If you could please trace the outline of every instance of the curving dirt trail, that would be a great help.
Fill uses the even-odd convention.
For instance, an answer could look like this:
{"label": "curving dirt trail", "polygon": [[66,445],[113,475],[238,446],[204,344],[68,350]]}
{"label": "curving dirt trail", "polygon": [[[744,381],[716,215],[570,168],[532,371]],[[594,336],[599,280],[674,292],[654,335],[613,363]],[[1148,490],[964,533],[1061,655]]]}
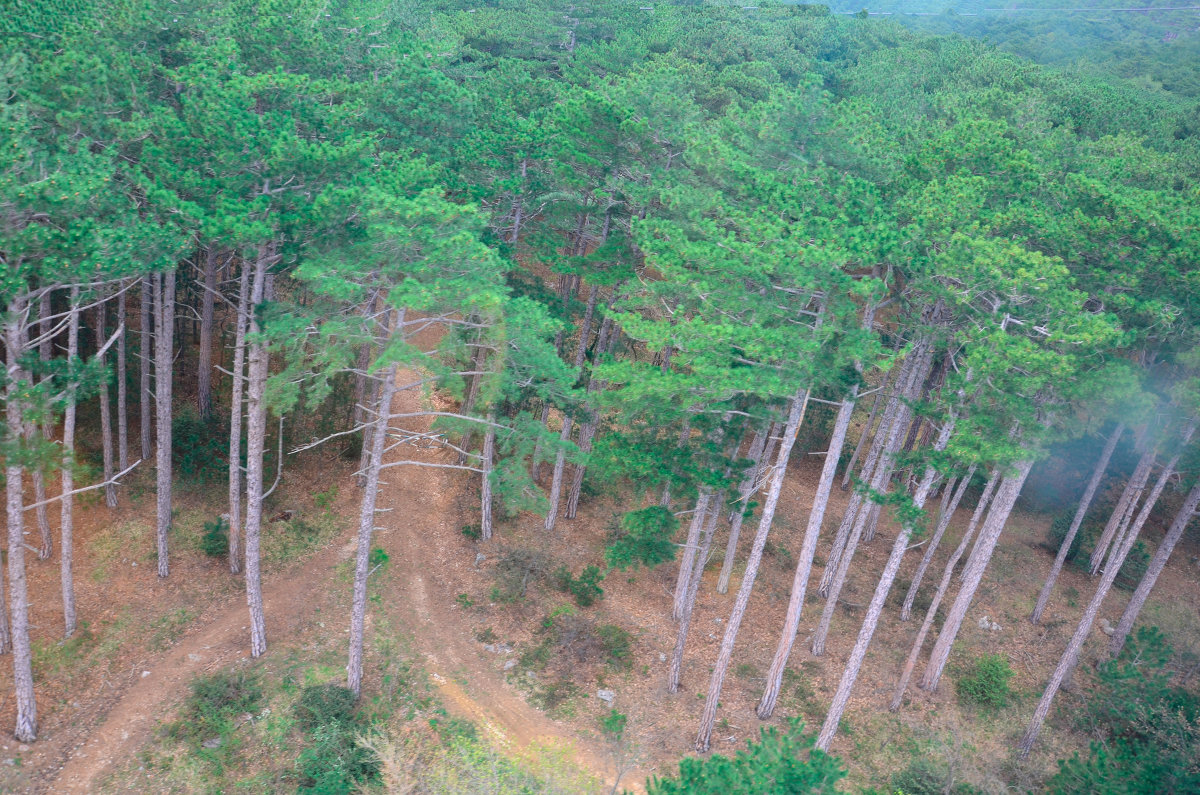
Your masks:
{"label": "curving dirt trail", "polygon": [[[473,721],[494,744],[516,754],[536,744],[569,744],[580,767],[613,785],[612,765],[603,753],[589,748],[568,728],[558,724],[531,706],[505,683],[499,658],[484,655],[462,611],[453,607],[454,572],[471,565],[457,529],[463,522],[453,497],[463,485],[462,471],[402,465],[385,471],[380,493],[381,512],[375,544],[388,551],[392,569],[390,592],[384,602],[394,624],[411,631],[415,646],[448,711]],[[149,741],[158,720],[167,717],[194,677],[214,671],[248,656],[247,612],[244,603],[236,597],[204,623],[189,629],[174,646],[146,666],[149,674],[135,681],[113,703],[98,726],[83,737],[44,738],[44,751],[59,743],[73,747],[56,749],[64,761],[57,771],[43,777],[42,793],[88,793],[96,791],[104,776]],[[346,587],[335,579],[338,564],[354,556],[355,543],[352,529],[334,543],[287,572],[264,580],[268,638],[276,642],[299,631],[312,617],[320,602],[311,596],[321,583],[326,590]],[[449,463],[453,454],[403,445],[389,459]],[[418,411],[420,396],[413,390],[398,393],[393,406],[396,414]],[[405,422],[411,430],[427,430],[429,422],[419,418]],[[638,771],[627,772],[622,781],[641,781]],[[400,384],[416,380],[412,373],[399,373]]]}

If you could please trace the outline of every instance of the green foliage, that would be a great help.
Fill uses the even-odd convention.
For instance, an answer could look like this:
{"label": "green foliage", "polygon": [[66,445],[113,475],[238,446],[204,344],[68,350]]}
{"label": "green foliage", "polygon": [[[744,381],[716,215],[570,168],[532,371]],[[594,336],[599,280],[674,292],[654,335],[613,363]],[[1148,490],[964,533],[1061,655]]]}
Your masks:
{"label": "green foliage", "polygon": [[224,556],[228,553],[229,543],[228,531],[229,527],[228,521],[223,517],[219,517],[214,521],[206,521],[203,526],[203,530],[200,540],[200,549],[205,555],[216,558]]}
{"label": "green foliage", "polygon": [[356,699],[352,691],[333,683],[306,687],[295,707],[296,724],[306,732],[306,745],[297,758],[296,767],[300,780],[299,792],[329,795],[356,792],[377,775],[379,763],[375,755],[359,741],[366,727],[356,708]]}
{"label": "green foliage", "polygon": [[190,687],[190,694],[184,705],[180,718],[168,727],[169,735],[196,745],[215,737],[224,739],[233,732],[235,720],[244,713],[254,712],[264,693],[258,675],[242,669],[221,672],[194,680]]}
{"label": "green foliage", "polygon": [[227,435],[215,420],[205,421],[189,406],[175,412],[172,421],[172,431],[173,465],[179,476],[188,481],[206,483],[227,476],[228,466],[225,453],[228,442]]}
{"label": "green foliage", "polygon": [[980,791],[964,782],[955,782],[953,773],[947,766],[927,757],[917,757],[905,769],[891,778],[891,792],[906,795],[969,795],[974,795]]}
{"label": "green foliage", "polygon": [[322,725],[338,723],[353,723],[356,719],[356,699],[352,691],[344,687],[333,684],[325,684],[305,687],[295,707],[295,716],[298,724],[302,729],[309,730]]}
{"label": "green foliage", "polygon": [[1200,787],[1200,695],[1173,685],[1165,666],[1173,654],[1165,636],[1154,627],[1141,627],[1128,640],[1120,656],[1101,665],[1096,674],[1096,686],[1086,693],[1086,707],[1077,718],[1079,725],[1098,737],[1086,758],[1077,753],[1059,763],[1059,770],[1047,783],[1047,791],[1059,795],[1080,792],[1165,793],[1196,792]]}
{"label": "green foliage", "polygon": [[579,606],[588,607],[592,605],[603,596],[603,590],[598,584],[604,580],[604,575],[597,566],[588,564],[576,579],[565,566],[558,567],[552,574],[552,579],[556,588],[561,591],[572,595]]}
{"label": "green foliage", "polygon": [[998,653],[982,655],[976,659],[966,672],[957,678],[956,691],[959,699],[964,703],[990,710],[1000,709],[1006,706],[1011,695],[1010,680],[1013,674],[1005,655]]}
{"label": "green foliage", "polygon": [[600,719],[601,731],[605,738],[611,741],[619,741],[624,735],[627,723],[627,716],[614,708],[608,712],[601,715]]}
{"label": "green foliage", "polygon": [[651,506],[626,513],[621,519],[618,531],[609,535],[605,556],[608,565],[621,570],[642,565],[653,568],[661,563],[673,560],[675,555],[675,547],[672,540],[679,527],[679,521],[668,508],[661,506]]}
{"label": "green foliage", "polygon": [[837,792],[836,784],[845,774],[837,759],[815,748],[815,737],[804,733],[802,721],[794,719],[783,733],[774,727],[761,729],[758,741],[748,741],[746,750],[738,752],[733,759],[717,754],[704,758],[687,758],[681,761],[678,777],[650,779],[647,786],[648,795],[723,795],[735,792],[747,795],[774,795],[778,793],[820,793],[830,795]]}

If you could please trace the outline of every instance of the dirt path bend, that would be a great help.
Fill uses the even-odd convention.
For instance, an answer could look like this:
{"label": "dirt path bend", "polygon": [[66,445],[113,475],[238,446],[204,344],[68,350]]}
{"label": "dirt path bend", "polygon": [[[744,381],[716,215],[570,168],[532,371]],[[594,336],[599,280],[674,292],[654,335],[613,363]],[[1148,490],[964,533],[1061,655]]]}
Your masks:
{"label": "dirt path bend", "polygon": [[[381,516],[375,544],[386,549],[393,564],[392,593],[385,601],[391,619],[412,633],[415,647],[449,711],[476,723],[493,744],[519,754],[537,744],[571,745],[576,762],[585,770],[612,785],[614,772],[606,754],[532,707],[505,683],[500,659],[485,657],[465,615],[454,607],[454,572],[474,563],[464,551],[457,528],[467,519],[458,515],[454,496],[463,486],[461,471],[402,465],[386,471],[380,497]],[[234,598],[208,621],[188,629],[175,646],[146,666],[148,672],[121,693],[100,724],[80,743],[62,753],[66,760],[55,774],[46,777],[43,793],[93,793],[108,772],[135,754],[149,740],[156,725],[186,692],[190,680],[248,657],[248,614],[243,600]],[[310,598],[314,588],[346,587],[335,578],[338,564],[353,557],[355,545],[352,529],[313,557],[283,574],[264,579],[264,599],[268,636],[274,643],[292,636],[311,620],[321,600]],[[435,464],[451,460],[445,452],[404,446],[392,457]],[[419,394],[410,390],[398,393],[393,406],[396,414],[419,411]],[[631,787],[644,778],[636,770],[623,775],[622,783]],[[411,430],[427,430],[430,423],[419,418],[405,421]],[[398,383],[412,383],[413,373],[399,373]]]}

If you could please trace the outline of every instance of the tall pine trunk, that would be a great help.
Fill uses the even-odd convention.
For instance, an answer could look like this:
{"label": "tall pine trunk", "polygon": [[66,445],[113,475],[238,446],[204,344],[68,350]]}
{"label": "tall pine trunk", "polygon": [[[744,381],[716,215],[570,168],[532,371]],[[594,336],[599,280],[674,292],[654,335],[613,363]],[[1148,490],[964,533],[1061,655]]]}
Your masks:
{"label": "tall pine trunk", "polygon": [[[876,586],[861,627],[840,679],[825,720],[819,733],[816,747],[828,751],[850,697],[886,601],[897,574],[913,530],[912,524],[905,521],[897,535],[888,559]],[[913,505],[918,510],[922,509],[938,475],[934,467],[928,466],[913,497]],[[955,423],[952,415],[944,424],[934,448],[939,452],[945,449],[953,432]]]}
{"label": "tall pine trunk", "polygon": [[761,719],[770,717],[778,701],[784,673],[798,629],[819,536],[855,403],[855,390],[840,405],[818,483],[796,567],[784,626],[767,677],[767,684],[756,710]]}
{"label": "tall pine trunk", "polygon": [[782,489],[791,452],[811,394],[806,390],[793,397],[776,459],[767,496],[743,577],[725,630],[717,660],[711,678],[695,746],[699,752],[708,752],[724,679],[727,673],[740,624],[745,614]]}
{"label": "tall pine trunk", "polygon": [[[1147,499],[1136,521],[1114,549],[1105,566],[1102,577],[1037,706],[1029,725],[1018,746],[1020,754],[1023,758],[1028,756],[1038,736],[1059,688],[1075,667],[1082,647],[1091,630],[1102,604],[1135,542],[1146,519],[1166,480],[1172,476],[1181,454],[1177,452],[1164,469],[1151,497]],[[1196,428],[1196,421],[1191,421],[1184,433],[1181,448],[1188,444]]]}
{"label": "tall pine trunk", "polygon": [[[568,495],[566,517],[571,520],[576,517],[581,496],[586,467],[585,463],[581,461],[575,465]],[[601,324],[597,338],[596,351],[596,362],[603,355],[610,354],[615,345],[620,330],[615,329],[611,315],[606,315]],[[599,421],[598,410],[594,404],[588,407],[586,419],[580,429],[580,451],[585,456],[591,452]],[[592,374],[589,380],[586,392],[589,397],[595,393],[604,390],[607,382],[594,377],[594,361]],[[612,301],[608,304],[611,310]]]}
{"label": "tall pine trunk", "polygon": [[1060,546],[1053,564],[1039,595],[1037,602],[1031,616],[1032,623],[1039,624],[1057,580],[1079,528],[1088,511],[1110,462],[1118,442],[1125,430],[1125,423],[1119,423],[1109,438],[1103,450],[1068,530]]}
{"label": "tall pine trunk", "polygon": [[[35,516],[39,531],[40,543],[38,558],[43,560],[50,557],[52,550],[52,534],[48,511],[45,477],[41,469],[35,468],[32,473],[34,488]],[[45,366],[50,361],[52,344],[50,339],[51,325],[49,318],[51,311],[50,290],[43,290],[38,305],[38,354],[40,362]],[[48,442],[51,438],[51,414],[47,411],[42,414],[40,428],[43,440]],[[47,373],[41,379],[44,384],[50,380]]]}
{"label": "tall pine trunk", "polygon": [[[33,742],[37,732],[37,712],[33,681],[28,592],[25,561],[23,486],[23,467],[10,458],[5,465],[6,487],[7,554],[14,693],[16,705],[14,736],[19,742]],[[24,432],[24,412],[26,407],[22,398],[22,382],[28,382],[28,374],[18,364],[25,352],[24,318],[28,308],[28,298],[20,295],[10,300],[4,327],[7,379],[5,414],[9,444],[19,445]]]}
{"label": "tall pine trunk", "polygon": [[717,593],[726,594],[735,563],[740,532],[744,522],[747,502],[754,491],[761,462],[763,458],[769,431],[759,430],[753,438],[747,454],[751,463],[739,487],[737,498],[730,516],[730,531],[717,584]]}
{"label": "tall pine trunk", "polygon": [[680,560],[679,570],[674,591],[672,617],[677,621],[682,619],[688,599],[688,592],[692,570],[712,497],[710,490],[703,487],[699,492]]}
{"label": "tall pine trunk", "polygon": [[151,390],[151,368],[155,358],[153,351],[152,302],[157,277],[150,275],[142,276],[140,287],[140,319],[139,342],[140,371],[139,382],[140,442],[143,460],[150,460],[152,448],[151,438],[152,428],[151,413],[154,399]]}
{"label": "tall pine trunk", "polygon": [[77,409],[75,380],[78,369],[79,339],[79,287],[72,287],[70,293],[70,311],[68,323],[67,361],[69,370],[66,402],[64,413],[62,439],[62,464],[60,474],[61,489],[60,512],[60,572],[65,638],[73,635],[77,624],[73,574],[73,524],[74,486],[73,475]]}
{"label": "tall pine trunk", "polygon": [[214,302],[217,283],[217,249],[213,244],[207,247],[202,268],[202,275],[198,361],[197,366],[197,407],[201,420],[208,420],[212,415],[213,410],[212,395],[212,376],[213,370],[212,355],[215,306]]}
{"label": "tall pine trunk", "polygon": [[172,498],[172,384],[175,287],[175,271],[171,269],[155,276],[156,291],[155,386],[157,444],[156,525],[157,570],[160,577],[167,577],[169,573],[168,548],[168,535],[171,524]]}
{"label": "tall pine trunk", "polygon": [[242,499],[244,476],[241,460],[243,414],[244,376],[246,345],[246,331],[250,309],[250,267],[243,261],[239,282],[239,295],[235,328],[234,354],[231,380],[229,466],[229,549],[228,553],[230,570],[234,575],[242,571]]}
{"label": "tall pine trunk", "polygon": [[1163,570],[1170,556],[1200,505],[1200,480],[1198,480],[1189,493],[1153,557],[1119,621],[1109,643],[1109,652],[1115,657],[1121,650],[1158,578]]}
{"label": "tall pine trunk", "polygon": [[935,592],[901,673],[890,706],[891,711],[898,710],[926,638],[932,626],[941,603],[950,586],[955,568],[970,543],[989,504],[1001,477],[998,469],[993,471],[981,495],[968,525],[958,545],[946,563],[942,577]]}
{"label": "tall pine trunk", "polygon": [[117,470],[124,472],[129,466],[128,425],[127,355],[127,309],[126,294],[128,283],[123,282],[117,298],[116,319],[119,331],[116,343],[117,423]]}
{"label": "tall pine trunk", "polygon": [[889,383],[893,375],[894,371],[889,370],[885,375],[874,399],[870,413],[860,435],[854,451],[846,467],[840,486],[842,490],[848,489],[856,463],[860,456],[871,433],[880,406],[886,402],[890,402],[890,397],[888,401],[884,400]]}
{"label": "tall pine trunk", "polygon": [[1005,478],[996,491],[988,516],[979,534],[979,538],[965,567],[963,581],[958,594],[944,622],[919,685],[925,690],[936,690],[961,625],[969,608],[1000,535],[1005,526],[1032,466],[1032,459],[1017,463],[1015,473]]}
{"label": "tall pine trunk", "polygon": [[[110,508],[117,507],[116,485],[112,481],[114,473],[115,456],[107,366],[107,355],[101,352],[97,356],[102,375],[98,395],[101,429],[103,470],[105,503]],[[95,334],[97,347],[102,346],[107,333],[106,325],[107,297],[103,292],[99,296],[95,311]]]}
{"label": "tall pine trunk", "polygon": [[946,486],[944,496],[950,495],[948,500],[944,500],[934,533],[914,574],[901,609],[900,617],[901,621],[908,621],[911,617],[912,607],[924,576],[959,504],[969,485],[976,469],[976,465],[972,464],[953,492],[949,482]]}
{"label": "tall pine trunk", "polygon": [[260,546],[264,493],[264,455],[266,435],[267,406],[265,400],[265,388],[269,370],[269,354],[266,341],[261,337],[262,329],[258,319],[260,305],[265,301],[268,264],[270,260],[271,247],[263,243],[259,248],[254,266],[247,331],[248,336],[246,474],[245,565],[246,593],[250,619],[251,653],[253,657],[262,656],[267,647],[261,585]]}
{"label": "tall pine trunk", "polygon": [[489,410],[487,417],[487,426],[484,437],[482,453],[481,473],[481,536],[483,540],[491,539],[493,532],[493,499],[491,478],[493,465],[496,429],[495,428],[495,410]]}
{"label": "tall pine trunk", "polygon": [[350,640],[347,669],[347,686],[357,697],[361,691],[365,621],[371,543],[374,527],[379,482],[388,424],[398,368],[393,363],[381,375],[382,380],[373,419],[370,424],[371,434],[367,443],[370,451],[360,510],[350,631]]}
{"label": "tall pine trunk", "polygon": [[1156,447],[1152,445],[1141,457],[1106,525],[1092,552],[1089,562],[1089,567],[1092,577],[1096,575],[1102,565],[1114,538],[1123,532],[1134,511],[1149,478],[1157,453]]}
{"label": "tall pine trunk", "polygon": [[704,533],[687,584],[687,593],[682,613],[679,617],[676,644],[673,650],[668,677],[668,693],[678,693],[681,677],[683,656],[696,598],[710,549],[721,507],[721,496],[712,500],[706,502],[707,515],[701,517],[701,521],[704,525]]}

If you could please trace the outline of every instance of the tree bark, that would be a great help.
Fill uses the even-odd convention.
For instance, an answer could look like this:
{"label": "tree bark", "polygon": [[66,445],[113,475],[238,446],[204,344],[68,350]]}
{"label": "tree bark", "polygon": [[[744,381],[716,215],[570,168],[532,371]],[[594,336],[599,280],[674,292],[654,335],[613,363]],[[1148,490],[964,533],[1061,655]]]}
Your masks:
{"label": "tree bark", "polygon": [[350,640],[347,669],[347,686],[357,697],[361,691],[365,621],[371,543],[374,527],[379,481],[391,405],[396,386],[397,366],[393,363],[383,373],[373,420],[369,426],[372,432],[369,441],[370,452],[360,511],[350,632]]}
{"label": "tree bark", "polygon": [[1015,473],[1005,478],[997,490],[986,520],[979,534],[979,539],[965,567],[963,583],[943,625],[920,683],[922,689],[935,690],[949,657],[950,651],[1002,531],[1005,526],[1032,466],[1032,459],[1017,463]]}
{"label": "tree bark", "polygon": [[683,655],[690,626],[690,620],[694,610],[695,601],[709,553],[721,507],[722,495],[706,503],[707,515],[702,515],[701,520],[705,527],[701,542],[687,584],[687,594],[677,630],[677,638],[670,665],[668,683],[668,692],[675,693],[679,690],[681,675]]}
{"label": "tree bark", "polygon": [[[23,488],[23,468],[10,459],[5,465],[6,484],[7,556],[11,617],[10,626],[13,662],[14,692],[16,704],[15,738],[21,742],[34,742],[37,732],[37,715],[32,668],[32,651],[29,630],[29,606],[25,560]],[[28,309],[28,298],[19,295],[10,300],[4,329],[5,335],[7,382],[5,408],[7,432],[10,443],[18,444],[23,434],[23,414],[26,408],[21,396],[22,382],[28,382],[29,375],[18,364],[25,352],[24,316]]]}
{"label": "tree bark", "polygon": [[[576,517],[586,470],[586,466],[582,461],[574,466],[572,480],[568,495],[566,518],[571,519]],[[596,358],[611,353],[619,335],[619,329],[614,328],[612,316],[607,314],[601,324],[597,337]],[[598,410],[594,404],[588,407],[587,418],[580,428],[580,451],[585,455],[591,452],[599,421]],[[607,385],[605,381],[594,378],[594,363],[593,372],[589,380],[586,392],[588,396],[605,389]],[[616,297],[614,288],[613,298],[609,303],[610,310]]]}
{"label": "tree bark", "polygon": [[487,426],[484,437],[482,455],[481,496],[481,536],[483,540],[491,539],[493,532],[492,509],[493,500],[491,478],[493,466],[495,435],[495,411],[488,410],[487,419]]}
{"label": "tree bark", "polygon": [[123,472],[129,468],[128,424],[127,365],[127,318],[126,295],[128,284],[123,282],[117,297],[117,321],[119,333],[116,343],[117,381],[117,469]]}
{"label": "tree bark", "polygon": [[799,393],[792,399],[787,421],[776,459],[767,496],[743,577],[725,631],[709,687],[695,745],[697,751],[706,752],[709,748],[721,691],[731,658],[736,637],[746,610],[781,493],[790,455],[808,404],[810,393],[806,390]]}
{"label": "tree bark", "polygon": [[553,531],[557,520],[565,463],[565,445],[569,442],[573,425],[573,418],[569,415],[564,415],[562,428],[559,437],[560,443],[555,462],[555,466],[553,471],[549,496],[549,506],[544,525],[547,531]]}
{"label": "tree bark", "polygon": [[155,366],[157,451],[156,516],[157,565],[158,575],[165,578],[169,573],[168,548],[168,535],[171,525],[172,491],[172,384],[175,287],[175,273],[173,269],[155,276],[157,306],[155,344]]}
{"label": "tree bark", "polygon": [[1109,651],[1114,657],[1120,653],[1148,597],[1174,549],[1200,505],[1200,479],[1188,494],[1167,533],[1150,562],[1147,569],[1121,617],[1109,642]]}
{"label": "tree bark", "polygon": [[889,710],[896,711],[900,708],[904,694],[925,640],[932,626],[941,603],[951,584],[955,567],[970,544],[981,519],[990,502],[1001,476],[998,469],[993,471],[981,495],[967,527],[958,545],[946,563],[943,574],[905,664],[893,695]]}
{"label": "tree bark", "polygon": [[73,474],[75,446],[77,409],[75,380],[78,367],[79,311],[79,287],[72,287],[70,293],[70,312],[68,322],[67,360],[69,370],[66,403],[64,413],[62,439],[62,464],[60,474],[61,489],[60,512],[60,573],[65,637],[72,636],[76,628],[76,608],[73,577],[73,519],[74,487]]}
{"label": "tree bark", "polygon": [[737,500],[730,516],[730,532],[717,585],[717,592],[724,595],[727,591],[735,562],[740,531],[744,522],[747,502],[754,491],[761,462],[765,449],[769,431],[759,430],[752,440],[747,456],[751,462],[739,487]]}
{"label": "tree bark", "polygon": [[710,490],[704,488],[700,490],[680,559],[679,572],[674,590],[672,618],[678,621],[682,620],[688,600],[689,583],[701,537],[712,496]]}
{"label": "tree bark", "polygon": [[[99,409],[101,425],[102,452],[105,502],[108,508],[117,508],[116,485],[112,481],[115,470],[113,434],[106,354],[99,352],[98,359],[102,374],[98,395]],[[96,343],[98,347],[102,345],[107,333],[106,326],[106,311],[107,297],[102,291],[95,309],[95,327]]]}
{"label": "tree bark", "polygon": [[903,604],[900,616],[901,621],[910,621],[913,604],[923,578],[959,504],[976,470],[976,465],[972,464],[951,495],[951,485],[946,486],[945,495],[950,495],[950,499],[943,504],[934,533],[914,574]]}
{"label": "tree bark", "polygon": [[1070,548],[1092,502],[1110,462],[1118,442],[1125,430],[1125,423],[1119,423],[1106,444],[1098,461],[1066,535],[1061,544],[1052,567],[1042,588],[1030,619],[1035,625],[1039,623],[1053,591],[1054,586],[1066,560]]}
{"label": "tree bark", "polygon": [[154,291],[155,276],[147,275],[142,277],[140,291],[140,319],[139,342],[140,370],[139,390],[140,430],[140,441],[143,461],[151,458],[151,435],[152,431],[151,414],[153,399],[151,391],[151,367],[155,357],[152,348],[153,331],[152,326],[152,298]]}
{"label": "tree bark", "polygon": [[[824,751],[828,751],[847,704],[892,585],[899,570],[902,559],[913,531],[912,524],[903,523],[901,530],[897,535],[888,559],[870,601],[854,646],[848,659],[825,720],[818,736],[816,747]],[[913,504],[918,510],[922,509],[938,475],[934,467],[928,466],[913,497]],[[955,423],[952,416],[942,425],[935,448],[939,452],[945,449],[953,432]]]}
{"label": "tree bark", "polygon": [[[40,469],[35,468],[32,473],[34,488],[34,502],[39,506],[35,509],[36,521],[39,529],[40,545],[37,558],[44,560],[50,557],[52,550],[52,533],[49,519],[46,493],[45,476]],[[41,339],[38,346],[39,361],[45,366],[51,358],[51,342],[50,338],[51,324],[48,319],[51,313],[50,290],[43,290],[38,307],[38,335]],[[49,411],[43,411],[40,430],[43,440],[48,442],[51,438],[51,416]],[[42,383],[49,381],[49,375],[42,375]]]}
{"label": "tree bark", "polygon": [[[845,546],[837,561],[820,621],[814,634],[811,650],[816,657],[824,654],[827,635],[859,541],[871,513],[865,500],[862,500],[853,525],[846,540]],[[911,417],[911,410],[906,402],[900,400],[889,425],[881,425],[881,433],[887,429],[879,449],[870,483],[870,490],[885,494],[890,483],[896,452]],[[931,356],[926,343],[915,354],[921,361],[913,367],[907,383],[900,393],[901,399],[911,394],[911,390],[920,386],[927,371],[927,363]],[[827,563],[827,573],[832,564]]]}
{"label": "tree bark", "polygon": [[[374,343],[368,340],[360,345],[356,355],[357,372],[355,380],[354,405],[352,412],[353,427],[364,427],[361,438],[359,466],[355,478],[356,486],[365,487],[366,477],[365,471],[369,464],[369,441],[364,420],[366,407],[375,403],[378,387],[377,381],[368,375]],[[369,301],[365,303],[362,314],[368,325],[373,325],[375,316],[378,310],[379,290],[372,291]]]}
{"label": "tree bark", "polygon": [[197,407],[201,419],[207,421],[212,415],[213,410],[212,397],[212,349],[217,271],[217,248],[211,244],[207,249],[202,268],[202,278],[198,360],[197,365]]}
{"label": "tree bark", "polygon": [[784,673],[797,633],[817,545],[838,465],[855,404],[856,387],[840,405],[818,483],[796,567],[786,617],[776,651],[767,676],[767,684],[756,710],[759,717],[765,719],[770,717],[777,703]]}
{"label": "tree bark", "polygon": [[243,262],[239,282],[239,296],[235,329],[234,355],[231,380],[229,466],[229,565],[232,573],[237,575],[242,569],[242,503],[243,475],[241,450],[242,438],[245,354],[246,350],[246,331],[250,309],[250,268]]}
{"label": "tree bark", "polygon": [[851,458],[846,467],[840,487],[843,491],[848,489],[856,463],[861,454],[866,442],[871,435],[871,431],[879,408],[882,402],[893,372],[889,370],[885,375],[873,402],[870,413],[861,433]]}
{"label": "tree bark", "polygon": [[1089,563],[1091,575],[1095,576],[1099,571],[1114,537],[1124,530],[1144,490],[1155,461],[1157,452],[1156,447],[1151,446],[1142,456],[1128,482],[1117,505],[1114,509],[1101,536],[1092,552]]}
{"label": "tree bark", "polygon": [[247,436],[245,550],[245,573],[247,601],[250,618],[251,650],[252,657],[259,657],[265,652],[267,646],[261,587],[260,544],[264,494],[263,485],[264,480],[263,461],[265,448],[267,409],[265,401],[265,388],[269,370],[269,354],[259,321],[259,308],[266,298],[267,271],[272,251],[271,246],[264,244],[259,246],[255,262],[250,299],[250,311],[247,324]]}
{"label": "tree bark", "polygon": [[[1028,727],[1019,744],[1019,751],[1022,759],[1028,756],[1039,734],[1058,690],[1074,668],[1085,640],[1090,632],[1104,600],[1135,542],[1146,519],[1166,481],[1173,473],[1181,455],[1177,453],[1167,465],[1155,486],[1152,496],[1148,498],[1135,523],[1116,547],[1104,568],[1103,575],[1081,619],[1040,700]],[[1192,421],[1185,432],[1181,447],[1187,445],[1196,428],[1196,422]]]}

